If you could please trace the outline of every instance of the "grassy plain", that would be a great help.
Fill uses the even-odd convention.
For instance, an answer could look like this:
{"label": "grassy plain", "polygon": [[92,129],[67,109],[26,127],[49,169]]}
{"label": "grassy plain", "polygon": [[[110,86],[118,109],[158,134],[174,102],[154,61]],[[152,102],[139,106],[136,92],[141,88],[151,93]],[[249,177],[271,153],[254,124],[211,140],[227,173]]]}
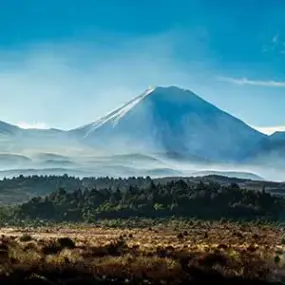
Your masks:
{"label": "grassy plain", "polygon": [[172,222],[143,225],[132,225],[124,224],[114,227],[109,224],[85,225],[60,225],[36,227],[6,227],[0,229],[0,284],[134,284],[265,284],[269,282],[282,282],[285,266],[285,240],[283,236],[283,228],[279,226],[265,225],[191,221],[185,222]]}

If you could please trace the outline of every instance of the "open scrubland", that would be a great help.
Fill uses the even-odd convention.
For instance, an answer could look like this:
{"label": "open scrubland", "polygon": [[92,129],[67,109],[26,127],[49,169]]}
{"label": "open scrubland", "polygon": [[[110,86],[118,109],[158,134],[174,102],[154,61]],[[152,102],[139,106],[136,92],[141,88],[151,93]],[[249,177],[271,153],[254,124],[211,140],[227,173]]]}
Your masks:
{"label": "open scrubland", "polygon": [[0,284],[265,284],[271,282],[279,282],[283,280],[285,261],[284,262],[285,243],[282,226],[270,224],[221,222],[204,222],[197,220],[171,220],[165,221],[141,220],[136,222],[132,220],[125,221],[111,220],[98,222],[92,225],[72,225],[62,224],[37,227],[7,227],[1,228],[0,249],[1,263]]}
{"label": "open scrubland", "polygon": [[239,180],[214,176],[199,179],[189,178],[172,178],[153,180],[149,177],[145,178],[113,179],[109,178],[79,179],[66,176],[44,176],[20,177],[3,180],[0,184],[0,196],[14,189],[16,194],[28,189],[33,197],[12,204],[4,203],[0,206],[0,278],[1,284],[132,284],[264,284],[283,282],[285,278],[285,233],[283,229],[285,213],[285,195],[273,195],[271,183]]}

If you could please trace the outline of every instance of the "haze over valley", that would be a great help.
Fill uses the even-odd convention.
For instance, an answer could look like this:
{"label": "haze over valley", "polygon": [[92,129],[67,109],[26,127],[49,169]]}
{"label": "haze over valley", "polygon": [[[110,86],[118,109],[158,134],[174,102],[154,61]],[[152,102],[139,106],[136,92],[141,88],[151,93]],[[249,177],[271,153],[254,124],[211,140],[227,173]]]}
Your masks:
{"label": "haze over valley", "polygon": [[271,135],[266,135],[249,126],[240,119],[218,108],[200,97],[191,91],[174,86],[149,88],[140,95],[94,122],[70,130],[48,129],[25,129],[0,121],[0,178],[9,177],[20,175],[47,174],[68,174],[81,177],[88,176],[112,176],[116,177],[139,176],[150,176],[154,177],[171,176],[198,176],[204,174],[217,174],[257,180],[273,180],[284,181],[285,163],[283,159],[285,152],[285,133],[277,132]]}

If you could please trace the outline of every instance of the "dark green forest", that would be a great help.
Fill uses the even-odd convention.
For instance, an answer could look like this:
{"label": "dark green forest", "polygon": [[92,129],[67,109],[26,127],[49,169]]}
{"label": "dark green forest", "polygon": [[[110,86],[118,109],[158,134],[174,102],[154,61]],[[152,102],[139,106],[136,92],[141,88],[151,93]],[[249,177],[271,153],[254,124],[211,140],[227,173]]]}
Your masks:
{"label": "dark green forest", "polygon": [[[208,220],[219,220],[223,218],[233,220],[252,220],[283,221],[285,210],[285,199],[280,196],[273,195],[262,188],[258,191],[247,190],[240,187],[238,183],[233,182],[224,184],[209,180],[204,181],[179,179],[156,180],[154,181],[150,178],[135,178],[121,179],[105,178],[80,180],[64,176],[60,177],[34,177],[34,182],[40,194],[45,188],[54,187],[54,192],[44,196],[40,195],[20,204],[8,207],[2,206],[0,215],[2,224],[18,221],[41,221],[64,222],[94,222],[101,219],[158,218],[169,218],[173,217],[194,218]],[[27,183],[27,178],[19,177],[14,179],[3,181],[8,187],[22,179],[23,184]]]}
{"label": "dark green forest", "polygon": [[217,183],[224,187],[234,183],[238,184],[240,188],[256,191],[261,191],[264,187],[268,193],[284,195],[285,191],[285,183],[272,182],[268,181],[255,181],[251,180],[225,177],[224,176],[212,175],[201,177],[168,177],[152,179],[149,177],[137,177],[119,178],[105,177],[91,178],[93,177],[79,178],[67,175],[57,176],[55,175],[45,176],[32,175],[34,176],[20,176],[9,179],[0,180],[0,204],[17,204],[26,202],[34,197],[47,195],[63,187],[68,192],[72,192],[79,189],[83,190],[88,189],[90,190],[95,189],[99,190],[108,189],[114,191],[118,189],[125,191],[131,186],[138,187],[142,189],[148,188],[151,182],[156,184],[165,185],[172,181],[183,180],[190,188],[195,186],[201,181],[206,184],[211,183]]}

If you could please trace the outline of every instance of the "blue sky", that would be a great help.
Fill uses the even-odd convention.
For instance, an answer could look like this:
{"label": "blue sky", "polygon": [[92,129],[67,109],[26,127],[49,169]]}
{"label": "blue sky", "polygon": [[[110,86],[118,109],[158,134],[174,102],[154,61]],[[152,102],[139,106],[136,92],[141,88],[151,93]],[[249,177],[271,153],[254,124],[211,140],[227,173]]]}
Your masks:
{"label": "blue sky", "polygon": [[68,129],[93,121],[140,93],[151,85],[176,85],[190,89],[210,102],[240,118],[252,126],[263,127],[270,131],[282,128],[285,124],[285,0],[242,0],[236,1],[214,0],[146,0],[142,1],[124,0],[51,0],[47,1],[29,0],[3,0],[0,5],[0,120],[24,126],[53,127]]}

